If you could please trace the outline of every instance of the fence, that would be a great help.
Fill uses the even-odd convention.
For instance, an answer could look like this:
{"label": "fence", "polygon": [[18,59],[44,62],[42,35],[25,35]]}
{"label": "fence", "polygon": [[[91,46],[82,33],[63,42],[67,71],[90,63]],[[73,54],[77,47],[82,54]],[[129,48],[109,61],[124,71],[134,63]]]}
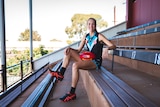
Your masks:
{"label": "fence", "polygon": [[[30,65],[30,61],[26,60],[28,61],[20,61],[20,63],[7,67],[7,71],[6,69],[7,73],[6,72],[7,75],[7,88],[8,88],[20,81],[27,77],[27,76],[31,74]],[[2,75],[1,75],[0,80],[0,92],[2,92],[2,82],[3,84],[2,79]],[[8,73],[12,71],[13,73],[15,70],[16,74]],[[2,70],[0,70],[0,75],[1,73],[2,74]]]}

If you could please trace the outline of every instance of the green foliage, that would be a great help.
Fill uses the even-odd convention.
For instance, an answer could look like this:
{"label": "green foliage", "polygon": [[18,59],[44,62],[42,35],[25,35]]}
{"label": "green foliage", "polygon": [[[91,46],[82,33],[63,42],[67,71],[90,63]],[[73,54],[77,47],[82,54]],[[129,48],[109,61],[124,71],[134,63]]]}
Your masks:
{"label": "green foliage", "polygon": [[[19,62],[22,61],[30,60],[30,56],[29,49],[28,49],[24,51],[22,51],[12,50],[13,57],[7,58],[7,66],[13,66],[15,64],[21,63]],[[48,54],[48,50],[44,50],[44,46],[42,44],[39,48],[35,48],[33,51],[34,58],[38,58],[46,54]],[[20,73],[20,66],[17,66],[12,69],[9,69],[8,72],[9,74],[14,75],[19,75]],[[24,75],[27,71],[28,73],[29,65],[27,62],[26,65],[24,67]]]}
{"label": "green foliage", "polygon": [[80,39],[84,34],[88,33],[87,32],[87,25],[86,27],[87,23],[87,20],[91,17],[96,19],[97,23],[97,27],[100,28],[107,27],[108,23],[107,25],[107,22],[103,20],[101,16],[97,14],[75,14],[71,19],[72,24],[71,27],[66,26],[68,27],[66,27],[65,31],[69,38],[72,38],[76,35],[78,35]]}
{"label": "green foliage", "polygon": [[[29,41],[30,39],[30,30],[29,29],[25,29],[25,31],[20,34],[18,41]],[[33,31],[32,33],[33,37],[33,41],[41,41],[41,37],[38,33],[37,31]]]}
{"label": "green foliage", "polygon": [[46,54],[48,54],[48,50],[44,50],[44,46],[42,44],[39,48],[35,48],[33,52],[34,53],[34,57],[37,58],[38,58]]}

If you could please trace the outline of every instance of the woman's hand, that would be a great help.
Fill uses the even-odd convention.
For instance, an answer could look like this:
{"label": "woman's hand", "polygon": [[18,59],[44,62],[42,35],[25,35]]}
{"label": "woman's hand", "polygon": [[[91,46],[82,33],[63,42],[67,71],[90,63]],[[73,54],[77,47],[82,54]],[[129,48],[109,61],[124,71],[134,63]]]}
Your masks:
{"label": "woman's hand", "polygon": [[104,48],[103,51],[102,57],[103,59],[108,58],[108,48]]}

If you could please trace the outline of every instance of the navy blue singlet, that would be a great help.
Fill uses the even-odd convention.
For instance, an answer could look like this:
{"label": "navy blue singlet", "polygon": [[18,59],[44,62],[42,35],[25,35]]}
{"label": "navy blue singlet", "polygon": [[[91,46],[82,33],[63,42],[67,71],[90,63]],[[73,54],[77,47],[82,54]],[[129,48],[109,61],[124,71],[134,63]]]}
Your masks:
{"label": "navy blue singlet", "polygon": [[86,41],[87,51],[89,51],[95,54],[96,58],[94,60],[95,63],[98,68],[100,68],[102,61],[102,56],[103,44],[99,42],[98,35],[100,33],[95,32],[93,36],[90,36],[89,32],[86,36]]}

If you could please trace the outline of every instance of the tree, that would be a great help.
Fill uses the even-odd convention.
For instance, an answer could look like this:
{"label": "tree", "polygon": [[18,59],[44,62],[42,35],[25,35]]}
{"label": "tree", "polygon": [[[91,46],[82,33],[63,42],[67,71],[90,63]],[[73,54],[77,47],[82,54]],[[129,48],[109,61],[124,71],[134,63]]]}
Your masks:
{"label": "tree", "polygon": [[[29,29],[25,29],[25,31],[20,34],[18,41],[29,41],[30,39],[30,30]],[[41,37],[38,33],[37,31],[33,31],[32,33],[33,37],[33,41],[41,41]]]}
{"label": "tree", "polygon": [[[14,65],[18,64],[19,63],[21,62],[19,61],[23,61],[30,60],[29,55],[29,49],[22,51],[13,50],[11,51],[12,55],[12,57],[8,57],[7,60],[7,67],[12,66],[13,66],[15,67],[12,68],[14,69],[9,69],[7,73],[11,74],[12,75],[20,75],[20,68],[19,66],[15,66]],[[46,54],[48,54],[49,51],[44,49],[45,47],[42,45],[37,48],[34,48],[33,52],[34,56],[34,58],[38,58]],[[29,66],[27,62],[26,64],[28,65],[23,67],[24,71],[24,73],[27,73],[28,71],[28,66]]]}
{"label": "tree", "polygon": [[104,21],[100,15],[96,14],[75,14],[71,19],[72,24],[71,27],[69,27],[67,26],[65,30],[65,31],[69,38],[74,38],[72,37],[78,36],[78,38],[81,38],[86,32],[87,34],[87,30],[86,23],[87,19],[91,17],[95,18],[97,22],[97,27],[100,28],[107,27],[107,25],[108,25],[106,21]]}

